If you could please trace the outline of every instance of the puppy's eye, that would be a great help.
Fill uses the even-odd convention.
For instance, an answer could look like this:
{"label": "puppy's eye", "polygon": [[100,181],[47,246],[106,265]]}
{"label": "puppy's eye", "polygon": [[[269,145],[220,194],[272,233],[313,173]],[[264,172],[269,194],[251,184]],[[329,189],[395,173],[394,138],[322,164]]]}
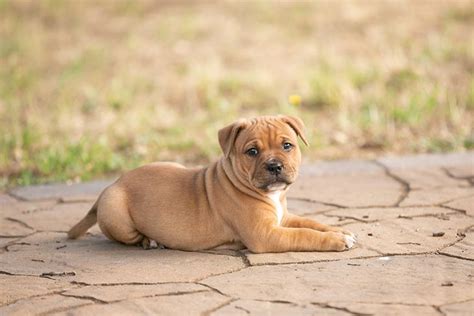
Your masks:
{"label": "puppy's eye", "polygon": [[254,157],[258,155],[258,153],[259,153],[257,148],[251,148],[247,150],[246,153],[249,156]]}
{"label": "puppy's eye", "polygon": [[291,143],[287,142],[286,141],[283,145],[283,149],[286,151],[290,151],[293,147],[293,145]]}

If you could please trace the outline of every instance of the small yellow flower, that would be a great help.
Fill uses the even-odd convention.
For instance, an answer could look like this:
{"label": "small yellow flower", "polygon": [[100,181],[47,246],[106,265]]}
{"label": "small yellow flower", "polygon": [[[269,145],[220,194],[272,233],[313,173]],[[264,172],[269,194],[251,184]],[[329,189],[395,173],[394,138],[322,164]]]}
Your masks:
{"label": "small yellow flower", "polygon": [[288,100],[289,104],[293,105],[294,106],[300,106],[302,102],[302,99],[300,95],[295,94],[288,96]]}

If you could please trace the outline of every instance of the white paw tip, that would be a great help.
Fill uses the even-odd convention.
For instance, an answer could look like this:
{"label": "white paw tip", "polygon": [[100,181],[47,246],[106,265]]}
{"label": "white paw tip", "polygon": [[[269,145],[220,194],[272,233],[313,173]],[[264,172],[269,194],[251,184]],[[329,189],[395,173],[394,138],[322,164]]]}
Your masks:
{"label": "white paw tip", "polygon": [[156,241],[154,240],[150,240],[150,247],[151,249],[155,249],[158,248],[158,245]]}
{"label": "white paw tip", "polygon": [[356,242],[356,240],[355,236],[351,235],[344,235],[346,246],[346,247],[350,249],[350,247],[351,249]]}

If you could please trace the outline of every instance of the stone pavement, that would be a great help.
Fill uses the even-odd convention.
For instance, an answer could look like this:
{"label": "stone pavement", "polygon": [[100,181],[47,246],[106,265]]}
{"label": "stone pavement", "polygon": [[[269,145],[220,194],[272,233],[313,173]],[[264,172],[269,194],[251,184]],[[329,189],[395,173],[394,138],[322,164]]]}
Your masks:
{"label": "stone pavement", "polygon": [[84,239],[67,241],[65,232],[85,214],[102,188],[110,182],[99,181],[82,184],[37,186],[14,189],[0,196],[0,315],[55,314],[81,315],[104,314],[187,314],[220,315],[273,314],[292,315],[305,314],[328,315],[473,315],[474,307],[474,152],[443,155],[424,155],[396,158],[384,158],[374,161],[347,161],[325,162],[304,166],[298,181],[290,191],[288,203],[290,211],[330,224],[343,226],[357,234],[360,241],[355,248],[344,252],[253,254],[246,251],[216,251],[186,252],[161,249],[145,250],[108,241],[95,226]]}

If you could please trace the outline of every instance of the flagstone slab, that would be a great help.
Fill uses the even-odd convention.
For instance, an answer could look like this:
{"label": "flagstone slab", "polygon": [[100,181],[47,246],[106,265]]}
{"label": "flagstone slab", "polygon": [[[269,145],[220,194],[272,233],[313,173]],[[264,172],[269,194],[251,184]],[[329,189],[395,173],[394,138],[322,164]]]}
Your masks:
{"label": "flagstone slab", "polygon": [[340,310],[322,307],[310,303],[299,305],[291,302],[279,301],[267,301],[245,300],[238,300],[216,311],[213,315],[281,315],[310,315],[347,316],[348,313]]}
{"label": "flagstone slab", "polygon": [[288,192],[288,197],[293,198],[309,198],[318,201],[346,207],[387,206],[395,205],[404,189],[401,184],[383,173],[383,171],[380,171],[367,174],[342,174],[321,176],[302,174]]}
{"label": "flagstone slab", "polygon": [[468,215],[470,216],[474,216],[474,195],[472,195],[467,197],[454,200],[445,204],[443,205],[445,205],[452,208],[463,211]]}
{"label": "flagstone slab", "polygon": [[110,181],[98,181],[74,185],[60,184],[15,188],[8,194],[0,192],[0,315],[51,314],[70,315],[120,314],[135,315],[163,314],[246,315],[250,314],[359,315],[472,315],[474,296],[474,177],[474,152],[464,153],[381,158],[377,162],[358,160],[321,162],[301,167],[301,176],[289,192],[288,211],[329,225],[340,226],[357,234],[359,240],[352,249],[341,252],[299,252],[254,254],[246,250],[215,250],[188,252],[165,249],[144,250],[135,246],[127,246],[108,240],[95,225],[83,239],[67,240],[65,232],[85,215],[101,191]]}
{"label": "flagstone slab", "polygon": [[[356,223],[345,226],[345,228],[355,233],[358,238],[358,243],[363,247],[374,250],[382,254],[388,255],[399,254],[414,254],[419,253],[434,252],[447,246],[459,240],[458,232],[474,224],[474,219],[461,214],[456,215],[449,215],[449,219],[428,216],[428,217],[401,218],[369,223]],[[436,233],[442,233],[442,236],[436,237],[432,235]]]}
{"label": "flagstone slab", "polygon": [[361,303],[346,303],[336,302],[331,304],[331,306],[348,310],[354,314],[359,315],[380,315],[389,316],[412,315],[435,316],[441,315],[434,307],[430,306],[405,305],[397,304],[389,304],[391,305],[383,304]]}
{"label": "flagstone slab", "polygon": [[59,313],[56,315],[83,315],[87,316],[94,315],[200,315],[218,308],[230,299],[215,292],[207,291],[180,295],[175,295],[157,296],[145,298],[135,299],[108,304],[100,304],[88,305]]}
{"label": "flagstone slab", "polygon": [[456,178],[463,179],[469,179],[474,178],[474,156],[470,164],[469,164],[457,166],[446,167],[447,171],[448,170],[449,174]]}
{"label": "flagstone slab", "polygon": [[0,218],[0,236],[3,237],[20,237],[25,236],[35,231],[33,229],[11,218],[6,217],[8,218],[2,217],[4,218]]}
{"label": "flagstone slab", "polygon": [[[58,203],[52,206],[35,210],[19,212],[9,217],[25,223],[36,230],[41,231],[67,232],[71,227],[82,219],[88,212],[94,202],[90,201],[91,202],[67,203]],[[97,225],[89,231],[91,233],[97,233],[100,231]]]}
{"label": "flagstone slab", "polygon": [[0,237],[0,253],[5,252],[6,252],[5,246],[6,247],[10,244],[16,242],[20,239],[24,237],[22,236],[20,237]]}
{"label": "flagstone slab", "polygon": [[303,164],[300,169],[300,174],[305,175],[311,177],[321,176],[348,175],[373,174],[379,174],[384,172],[383,168],[371,161],[353,159],[355,160],[346,160],[324,161],[320,161],[314,162],[310,164]]}
{"label": "flagstone slab", "polygon": [[87,297],[109,303],[113,302],[145,297],[150,297],[166,295],[183,295],[187,293],[203,291],[209,291],[209,288],[201,285],[190,283],[167,283],[163,284],[133,284],[109,286],[86,286],[66,291],[63,295],[71,297]]}
{"label": "flagstone slab", "polygon": [[[466,274],[473,269],[473,262],[449,257],[432,255],[421,255],[417,256],[398,256],[390,257],[388,261],[377,258],[356,260],[359,266],[349,265],[347,260],[304,264],[297,264],[262,266],[251,267],[234,273],[205,278],[202,283],[209,285],[227,295],[243,299],[285,301],[300,303],[314,302],[319,303],[343,302],[352,303],[368,302],[377,304],[422,305],[440,305],[452,302],[473,299],[474,293],[468,290],[474,285],[473,280],[467,279]],[[454,286],[442,286],[449,281]]]}
{"label": "flagstone slab", "polygon": [[37,201],[22,201],[14,200],[6,201],[4,200],[0,202],[5,202],[1,204],[0,213],[0,217],[10,217],[17,214],[22,213],[30,213],[47,209],[55,205],[57,203],[51,200]]}
{"label": "flagstone slab", "polygon": [[450,202],[450,201],[463,198],[474,195],[474,187],[438,187],[438,188],[415,190],[411,190],[406,198],[399,205],[403,207],[408,206],[430,206],[437,205]]}
{"label": "flagstone slab", "polygon": [[82,201],[95,200],[103,189],[115,180],[97,180],[89,182],[69,184],[69,185],[60,183],[56,184],[37,185],[24,187],[20,187],[10,190],[10,194],[11,194],[20,199],[29,201],[42,200],[64,200],[68,202],[77,201]]}
{"label": "flagstone slab", "polygon": [[276,264],[299,263],[303,263],[323,261],[334,261],[344,259],[355,259],[360,258],[380,256],[378,252],[364,247],[364,246],[358,245],[349,250],[340,252],[296,252],[274,253],[254,254],[246,251],[246,255],[251,265],[271,265]]}
{"label": "flagstone slab", "polygon": [[334,206],[326,205],[317,202],[313,202],[305,200],[288,198],[287,201],[287,207],[289,212],[298,215],[319,214],[336,208]]}
{"label": "flagstone slab", "polygon": [[390,169],[407,169],[430,168],[472,167],[474,164],[474,151],[470,151],[466,152],[451,153],[435,154],[432,153],[428,154],[422,154],[399,156],[390,156],[378,158],[377,160]]}
{"label": "flagstone slab", "polygon": [[449,255],[474,261],[474,229],[471,229],[465,232],[465,238],[454,244],[448,247],[441,250],[440,253]]}
{"label": "flagstone slab", "polygon": [[454,187],[459,186],[469,186],[469,181],[465,179],[457,179],[449,176],[446,171],[440,168],[426,168],[421,166],[416,169],[390,169],[391,173],[397,176],[402,179],[410,185],[410,189],[414,190],[419,189],[426,189],[450,186]]}
{"label": "flagstone slab", "polygon": [[469,301],[451,304],[448,304],[440,307],[440,310],[447,316],[455,316],[453,315],[460,316],[471,316],[473,315],[474,307],[474,300],[469,300]]}
{"label": "flagstone slab", "polygon": [[379,208],[339,209],[324,213],[325,217],[337,217],[342,220],[353,219],[363,222],[371,222],[390,219],[403,218],[410,218],[422,216],[431,215],[436,217],[449,219],[449,215],[454,215],[459,214],[459,212],[440,207],[426,206],[428,207],[411,207],[389,208]]}
{"label": "flagstone slab", "polygon": [[356,222],[354,219],[346,217],[327,216],[326,214],[317,214],[313,215],[306,215],[303,217],[307,218],[312,219],[316,221],[327,225],[334,226],[344,226]]}
{"label": "flagstone slab", "polygon": [[7,209],[17,202],[17,200],[11,196],[5,193],[0,193],[0,212],[6,211]]}
{"label": "flagstone slab", "polygon": [[0,307],[0,315],[6,315],[10,316],[15,315],[21,316],[28,315],[48,315],[53,314],[56,312],[78,307],[92,304],[92,302],[81,299],[66,297],[59,295],[47,296],[33,297],[29,299],[19,301],[4,307]]}
{"label": "flagstone slab", "polygon": [[54,278],[91,284],[120,283],[136,282],[140,283],[161,282],[185,282],[192,281],[215,274],[240,270],[244,265],[241,258],[233,256],[217,255],[205,253],[155,249],[145,250],[136,246],[126,246],[106,239],[102,236],[90,236],[77,240],[67,240],[65,233],[38,233],[21,240],[21,244],[9,246],[9,251],[0,255],[0,270],[8,273],[17,274],[42,275],[47,274]]}
{"label": "flagstone slab", "polygon": [[[41,278],[33,276],[21,276],[0,274],[0,306],[14,303],[14,302],[32,297],[42,295],[53,293],[74,287],[70,283],[59,280],[53,280],[46,278]],[[7,315],[2,312],[0,308],[0,315]],[[5,272],[4,268],[0,268],[0,270]]]}

